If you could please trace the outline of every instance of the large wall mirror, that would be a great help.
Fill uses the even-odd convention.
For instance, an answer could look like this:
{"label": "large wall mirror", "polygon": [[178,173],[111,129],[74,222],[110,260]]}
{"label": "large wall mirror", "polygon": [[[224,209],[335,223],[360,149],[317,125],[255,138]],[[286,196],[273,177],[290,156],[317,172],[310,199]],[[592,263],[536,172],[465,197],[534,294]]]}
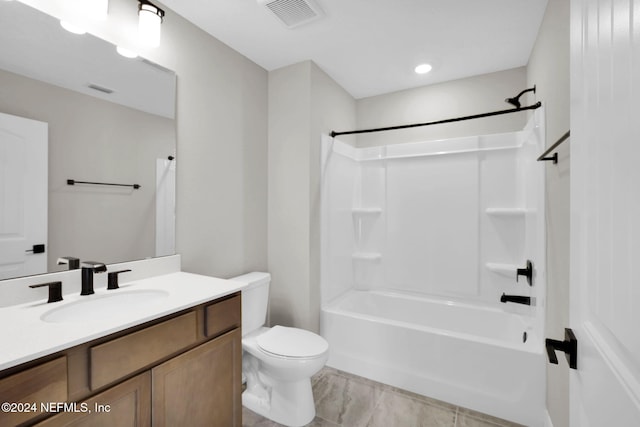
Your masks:
{"label": "large wall mirror", "polygon": [[[114,46],[89,34],[79,35],[65,31],[56,19],[19,2],[0,2],[0,112],[4,121],[0,121],[0,280],[35,273],[21,269],[19,264],[34,259],[44,260],[44,272],[59,271],[67,267],[56,263],[60,257],[69,257],[112,263],[171,254],[174,250],[175,226],[175,101],[176,77],[174,73],[142,58],[129,59],[118,54]],[[42,175],[47,189],[42,208],[26,208],[22,199],[33,194],[26,182],[36,174],[21,163],[20,151],[26,161],[36,156],[23,152],[20,143],[22,137],[9,128],[13,119],[46,123],[46,171]],[[43,241],[28,240],[30,213],[46,210]],[[68,180],[101,183],[69,185]],[[45,244],[45,253],[40,253],[40,246],[32,245]]]}

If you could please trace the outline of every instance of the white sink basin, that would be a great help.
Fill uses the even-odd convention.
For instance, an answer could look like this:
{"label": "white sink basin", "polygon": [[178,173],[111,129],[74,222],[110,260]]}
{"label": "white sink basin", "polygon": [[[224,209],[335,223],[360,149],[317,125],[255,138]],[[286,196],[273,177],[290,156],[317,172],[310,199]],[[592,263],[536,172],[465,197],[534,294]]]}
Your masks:
{"label": "white sink basin", "polygon": [[53,308],[41,315],[41,320],[51,323],[78,322],[87,322],[92,323],[115,317],[120,317],[129,313],[136,314],[136,308],[144,306],[152,302],[168,297],[169,293],[162,290],[133,290],[129,291],[113,290],[113,294],[84,296],[79,300],[67,304],[62,306]]}

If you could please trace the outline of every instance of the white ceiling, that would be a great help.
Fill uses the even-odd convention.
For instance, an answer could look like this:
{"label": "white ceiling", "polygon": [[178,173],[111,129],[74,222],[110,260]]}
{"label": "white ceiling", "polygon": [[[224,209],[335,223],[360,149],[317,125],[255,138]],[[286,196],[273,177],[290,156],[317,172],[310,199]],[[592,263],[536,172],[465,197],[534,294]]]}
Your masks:
{"label": "white ceiling", "polygon": [[[524,66],[528,61],[548,0],[315,0],[326,14],[323,18],[289,30],[256,0],[162,0],[166,6],[269,71],[305,60],[312,60],[357,99],[414,87]],[[428,74],[420,76],[414,73],[413,68],[423,61],[432,64],[434,69]],[[172,19],[170,11],[164,19]]]}

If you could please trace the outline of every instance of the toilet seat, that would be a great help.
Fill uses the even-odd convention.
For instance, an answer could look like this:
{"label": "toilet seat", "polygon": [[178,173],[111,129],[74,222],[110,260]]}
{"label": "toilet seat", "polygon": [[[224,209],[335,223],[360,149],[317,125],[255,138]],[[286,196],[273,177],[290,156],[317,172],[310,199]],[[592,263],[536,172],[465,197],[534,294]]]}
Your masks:
{"label": "toilet seat", "polygon": [[281,326],[275,326],[256,338],[256,342],[259,348],[263,351],[277,356],[291,358],[312,358],[324,354],[328,349],[328,342],[323,338],[312,332],[301,329]]}

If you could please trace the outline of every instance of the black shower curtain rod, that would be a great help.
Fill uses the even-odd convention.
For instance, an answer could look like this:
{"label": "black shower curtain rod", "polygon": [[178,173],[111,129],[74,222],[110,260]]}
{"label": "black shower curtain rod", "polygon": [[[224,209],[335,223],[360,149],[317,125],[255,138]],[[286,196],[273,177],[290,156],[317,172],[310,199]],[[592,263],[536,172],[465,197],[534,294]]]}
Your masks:
{"label": "black shower curtain rod", "polygon": [[540,101],[535,104],[518,108],[497,111],[474,115],[423,123],[403,125],[387,127],[340,132],[332,131],[330,134],[331,137],[335,137],[341,135],[357,134],[403,129],[424,126],[449,123],[467,120],[507,114],[527,110],[533,110],[542,106]]}

